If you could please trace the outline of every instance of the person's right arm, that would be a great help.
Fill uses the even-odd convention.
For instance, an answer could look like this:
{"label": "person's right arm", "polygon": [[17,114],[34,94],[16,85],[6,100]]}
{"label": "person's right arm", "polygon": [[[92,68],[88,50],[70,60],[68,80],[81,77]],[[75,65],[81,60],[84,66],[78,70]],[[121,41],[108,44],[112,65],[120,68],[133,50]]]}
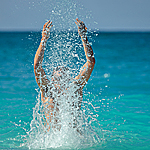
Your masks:
{"label": "person's right arm", "polygon": [[35,55],[34,62],[34,68],[35,78],[38,85],[43,92],[43,88],[45,88],[47,86],[48,80],[46,76],[45,72],[42,67],[43,58],[44,56],[44,52],[46,47],[46,43],[50,35],[50,30],[52,26],[52,22],[49,21],[45,23],[43,27],[42,34],[42,38],[38,49]]}

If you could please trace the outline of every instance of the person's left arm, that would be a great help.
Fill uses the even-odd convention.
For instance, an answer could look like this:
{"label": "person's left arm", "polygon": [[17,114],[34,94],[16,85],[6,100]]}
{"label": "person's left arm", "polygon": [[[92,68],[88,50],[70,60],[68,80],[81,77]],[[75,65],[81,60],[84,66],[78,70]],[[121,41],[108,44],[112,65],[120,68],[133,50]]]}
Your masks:
{"label": "person's left arm", "polygon": [[95,61],[93,50],[87,38],[86,31],[87,33],[87,29],[84,23],[78,19],[75,20],[78,22],[75,22],[78,27],[78,32],[81,38],[83,45],[86,58],[87,61],[86,62],[82,67],[80,72],[78,76],[75,77],[75,80],[76,78],[78,84],[83,88],[84,86],[87,82],[88,81],[93,70],[94,69]]}

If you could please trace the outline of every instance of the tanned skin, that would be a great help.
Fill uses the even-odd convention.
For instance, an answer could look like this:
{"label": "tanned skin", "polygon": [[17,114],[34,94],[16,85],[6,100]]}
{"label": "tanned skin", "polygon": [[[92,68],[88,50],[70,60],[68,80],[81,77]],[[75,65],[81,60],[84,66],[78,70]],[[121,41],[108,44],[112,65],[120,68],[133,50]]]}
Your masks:
{"label": "tanned skin", "polygon": [[[49,104],[46,104],[48,109],[49,109],[45,115],[47,124],[48,126],[48,122],[51,122],[53,114],[54,106],[54,99],[51,97],[46,96],[49,95],[45,89],[46,87],[47,89],[48,85],[50,82],[47,78],[45,72],[42,67],[42,64],[44,56],[44,52],[46,48],[46,44],[48,39],[49,39],[50,34],[50,30],[52,27],[53,26],[51,21],[50,20],[44,24],[42,32],[42,36],[40,44],[38,49],[35,55],[34,62],[34,68],[35,78],[38,85],[41,91],[41,99],[43,103],[45,103],[49,100]],[[82,91],[84,86],[87,82],[88,81],[93,70],[95,64],[95,60],[92,48],[90,45],[86,35],[87,29],[84,23],[77,18],[75,22],[78,28],[78,33],[80,36],[83,44],[84,50],[86,57],[86,62],[81,69],[81,70],[78,76],[75,77],[75,82],[73,83],[80,87],[79,88],[77,92],[82,98]],[[59,76],[60,74],[60,72],[55,70],[53,74]],[[55,85],[55,88],[56,87],[60,90],[58,85]],[[51,79],[51,80],[55,80],[55,77]],[[55,114],[54,115],[55,117]]]}

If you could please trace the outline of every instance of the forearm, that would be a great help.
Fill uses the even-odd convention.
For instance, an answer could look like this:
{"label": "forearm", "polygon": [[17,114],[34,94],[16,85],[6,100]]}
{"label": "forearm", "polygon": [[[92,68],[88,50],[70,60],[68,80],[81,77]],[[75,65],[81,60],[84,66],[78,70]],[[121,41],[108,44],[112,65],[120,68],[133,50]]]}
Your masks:
{"label": "forearm", "polygon": [[43,87],[45,87],[47,83],[47,80],[46,75],[42,67],[43,57],[44,59],[44,53],[46,45],[46,41],[43,41],[43,38],[42,38],[38,49],[35,56],[34,63],[34,68],[35,78],[38,85],[43,92]]}
{"label": "forearm", "polygon": [[50,22],[50,20],[44,24],[42,32],[42,38],[38,49],[35,56],[34,63],[34,68],[36,69],[40,67],[41,68],[43,60],[45,48],[46,47],[46,43],[49,38],[50,34],[50,30],[53,25],[52,26],[52,22]]}
{"label": "forearm", "polygon": [[87,61],[87,62],[94,63],[95,63],[95,60],[93,50],[87,38],[87,36],[85,36],[83,37],[82,35],[81,40],[82,40],[85,53]]}
{"label": "forearm", "polygon": [[36,68],[40,66],[42,66],[43,59],[44,57],[44,53],[46,45],[46,40],[42,38],[38,49],[35,55],[34,62],[34,68]]}

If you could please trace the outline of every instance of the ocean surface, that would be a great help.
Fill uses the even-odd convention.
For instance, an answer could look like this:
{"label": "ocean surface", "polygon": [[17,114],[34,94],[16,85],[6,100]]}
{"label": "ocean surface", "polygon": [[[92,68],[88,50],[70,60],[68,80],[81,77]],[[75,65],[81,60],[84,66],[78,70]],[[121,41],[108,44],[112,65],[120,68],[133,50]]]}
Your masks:
{"label": "ocean surface", "polygon": [[[95,56],[96,62],[94,70],[87,84],[84,89],[83,103],[87,101],[88,118],[92,114],[95,118],[91,124],[91,128],[97,133],[101,140],[90,145],[86,144],[80,144],[75,148],[68,144],[67,148],[62,145],[60,146],[50,146],[51,149],[85,149],[96,150],[100,149],[109,150],[150,150],[150,33],[140,33],[132,32],[114,33],[94,32],[89,34],[89,40],[91,41]],[[30,148],[35,149],[28,144],[30,139],[27,140],[31,126],[31,122],[34,116],[33,111],[37,103],[38,92],[37,91],[38,87],[35,80],[33,69],[33,64],[34,56],[39,44],[41,36],[41,32],[1,32],[0,35],[0,149],[26,149]],[[80,56],[80,52],[78,52],[78,48],[76,46],[76,56]],[[80,38],[79,37],[76,41],[81,44]],[[58,140],[63,140],[63,135],[60,139]],[[36,147],[36,149],[41,148],[43,147]],[[84,49],[80,47],[80,51]],[[67,51],[67,46],[65,50]]]}

